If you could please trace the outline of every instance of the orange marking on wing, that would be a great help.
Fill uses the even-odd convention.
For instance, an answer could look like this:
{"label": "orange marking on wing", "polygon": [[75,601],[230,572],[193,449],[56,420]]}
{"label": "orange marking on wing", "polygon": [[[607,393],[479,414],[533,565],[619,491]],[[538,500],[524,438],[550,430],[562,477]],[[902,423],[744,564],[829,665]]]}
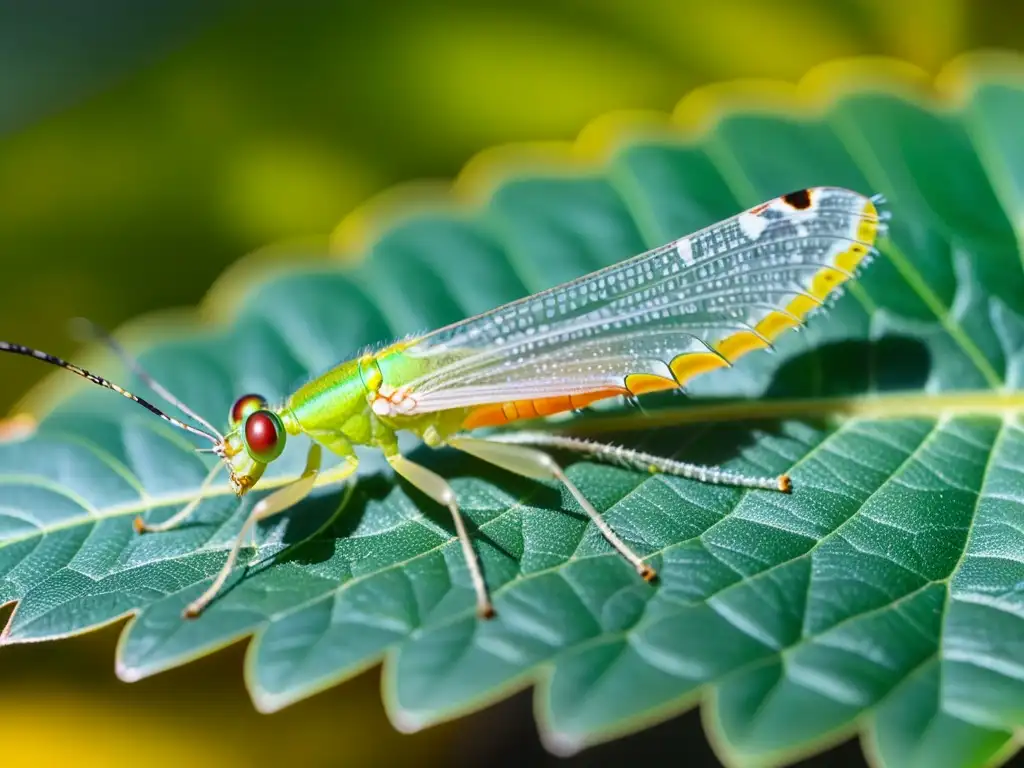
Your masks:
{"label": "orange marking on wing", "polygon": [[[645,373],[627,374],[624,388],[613,387],[589,393],[568,395],[484,405],[472,409],[462,425],[467,429],[501,425],[519,419],[550,415],[583,407],[597,401],[620,395],[636,395],[674,388],[701,374],[724,367],[751,350],[764,348],[788,329],[796,326],[812,310],[818,307],[840,285],[849,279],[845,273],[852,273],[870,251],[878,232],[876,207],[869,201],[865,205],[856,235],[861,242],[854,243],[835,257],[834,265],[837,269],[823,267],[814,275],[806,295],[795,296],[782,310],[769,312],[755,327],[753,332],[745,330],[734,333],[719,341],[714,352],[683,353],[671,361],[670,368],[676,380]],[[811,199],[805,206],[803,199],[795,197],[786,203],[799,209],[814,203]],[[755,214],[763,212],[771,203],[766,203],[749,210]]]}
{"label": "orange marking on wing", "polygon": [[521,401],[516,401],[515,403],[518,419],[536,418],[539,414],[538,405],[539,401],[534,401],[525,400]]}
{"label": "orange marking on wing", "polygon": [[504,403],[479,406],[470,411],[463,423],[464,429],[473,429],[492,426],[499,426],[514,421],[541,416],[547,416],[584,407],[594,402],[616,396],[630,394],[627,390],[620,388],[609,388],[592,392],[526,400],[508,401]]}
{"label": "orange marking on wing", "polygon": [[507,423],[508,419],[504,412],[502,404],[489,404],[474,408],[463,422],[463,427],[467,429],[474,429],[482,427],[497,426]]}
{"label": "orange marking on wing", "polygon": [[798,325],[800,319],[777,311],[773,311],[758,323],[755,327],[758,332],[770,341],[774,341],[783,332]]}
{"label": "orange marking on wing", "polygon": [[786,310],[795,316],[802,319],[811,311],[815,308],[821,306],[821,301],[807,296],[801,295],[791,301]]}
{"label": "orange marking on wing", "polygon": [[749,331],[740,331],[722,339],[716,346],[717,351],[732,362],[747,352],[756,349],[762,349],[766,347],[766,341],[756,334]]}
{"label": "orange marking on wing", "polygon": [[847,280],[847,276],[843,273],[836,270],[823,267],[812,279],[809,291],[812,295],[820,299],[824,299],[837,287]]}
{"label": "orange marking on wing", "polygon": [[866,246],[857,243],[853,245],[847,250],[843,252],[836,257],[836,265],[840,268],[847,271],[852,271],[860,262],[869,250]]}
{"label": "orange marking on wing", "polygon": [[703,373],[727,366],[728,362],[718,355],[710,352],[702,352],[700,353],[685,353],[672,360],[670,367],[680,386],[690,379]]}
{"label": "orange marking on wing", "polygon": [[570,400],[570,396],[566,395],[538,399],[533,401],[531,406],[539,416],[547,416],[567,410],[571,410],[572,406]]}
{"label": "orange marking on wing", "polygon": [[677,388],[678,384],[675,380],[656,375],[643,373],[629,374],[625,380],[626,388],[634,395],[639,395],[650,392]]}
{"label": "orange marking on wing", "polygon": [[771,342],[788,329],[794,327],[813,309],[817,307],[840,285],[849,280],[845,273],[852,273],[866,256],[875,240],[878,229],[876,221],[878,211],[870,200],[865,206],[856,234],[858,241],[836,256],[834,264],[838,269],[823,267],[812,279],[807,295],[796,296],[782,311],[771,312],[754,327],[755,333],[747,331],[737,333],[722,339],[715,348],[732,362],[750,350],[765,347],[764,338]]}

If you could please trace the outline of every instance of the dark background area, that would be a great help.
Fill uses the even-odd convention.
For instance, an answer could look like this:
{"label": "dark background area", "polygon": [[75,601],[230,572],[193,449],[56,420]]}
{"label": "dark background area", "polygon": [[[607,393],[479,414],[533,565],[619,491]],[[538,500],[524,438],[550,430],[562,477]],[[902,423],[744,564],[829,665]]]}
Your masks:
{"label": "dark background area", "polygon": [[[933,74],[953,55],[981,47],[1021,48],[1024,8],[1018,4],[956,0],[858,0],[696,3],[679,0],[391,0],[387,3],[242,0],[0,0],[0,336],[73,357],[78,346],[67,321],[82,315],[111,328],[146,312],[196,305],[225,268],[265,245],[293,243],[280,253],[329,256],[327,238],[342,219],[368,197],[401,181],[451,178],[481,148],[512,141],[570,140],[593,118],[614,109],[670,110],[694,86],[741,77],[799,79],[816,64],[839,57],[876,54],[904,58]],[[515,764],[590,766],[666,761],[684,765],[717,765],[696,712],[565,761],[544,754],[536,735],[529,691],[476,715],[412,736],[395,733],[382,711],[378,669],[273,716],[256,715],[242,686],[243,643],[178,670],[130,685],[117,681],[112,666],[118,626],[64,642],[0,649],[0,723],[5,765],[54,764],[244,765],[287,761],[294,765]],[[26,361],[4,360],[0,380],[0,414],[8,411],[48,371]],[[813,760],[812,765],[864,764],[856,741]]]}

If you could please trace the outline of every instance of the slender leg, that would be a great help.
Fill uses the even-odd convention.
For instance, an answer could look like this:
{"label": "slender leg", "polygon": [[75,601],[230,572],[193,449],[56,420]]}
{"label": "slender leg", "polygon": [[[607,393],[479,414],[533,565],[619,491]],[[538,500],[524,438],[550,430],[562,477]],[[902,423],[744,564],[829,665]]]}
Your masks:
{"label": "slender leg", "polygon": [[[255,524],[290,508],[303,500],[318,483],[322,454],[321,446],[313,442],[308,453],[305,469],[299,478],[269,495],[255,505],[235,539],[227,560],[209,588],[184,610],[184,618],[195,618],[204,610],[220,591],[233,569],[241,549]],[[356,462],[353,456],[348,464],[331,473],[332,480],[354,471]]]}
{"label": "slender leg", "polygon": [[792,489],[792,483],[788,475],[769,477],[748,476],[726,470],[719,467],[682,462],[627,448],[561,435],[542,432],[516,432],[487,437],[487,442],[498,442],[504,444],[523,444],[556,448],[587,454],[599,460],[622,465],[634,469],[677,476],[712,484],[719,484],[779,491],[789,493]]}
{"label": "slender leg", "polygon": [[433,472],[407,459],[399,454],[394,454],[386,458],[395,472],[421,491],[450,510],[476,595],[478,616],[486,619],[494,616],[494,610],[488,596],[484,580],[453,491],[445,480]]}
{"label": "slender leg", "polygon": [[190,501],[185,507],[162,523],[149,524],[144,521],[141,515],[136,517],[132,525],[138,534],[147,533],[164,532],[175,528],[187,519],[195,510],[205,497],[205,493],[208,489],[217,475],[225,465],[219,460],[203,481],[195,498]]}
{"label": "slender leg", "polygon": [[449,445],[511,472],[535,479],[555,479],[562,483],[573,496],[605,538],[627,561],[631,563],[645,581],[654,581],[657,573],[637,555],[612,529],[601,517],[594,507],[568,478],[555,461],[544,452],[528,447],[463,436],[448,438]]}

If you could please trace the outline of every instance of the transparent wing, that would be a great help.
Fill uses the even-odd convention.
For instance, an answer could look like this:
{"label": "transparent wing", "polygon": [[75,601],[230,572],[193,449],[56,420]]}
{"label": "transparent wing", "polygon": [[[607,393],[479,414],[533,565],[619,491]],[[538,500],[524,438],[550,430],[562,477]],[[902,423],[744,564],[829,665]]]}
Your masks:
{"label": "transparent wing", "polygon": [[[883,226],[875,202],[880,202],[844,188],[818,187],[779,197],[693,234],[581,278],[452,325],[385,352],[405,359],[405,381],[384,378],[400,391],[394,401],[405,415],[486,405],[504,406],[504,420],[578,407],[603,397],[678,387],[697,374],[731,363],[745,352],[768,346],[779,334],[796,325],[866,263]],[[534,413],[509,412],[531,400]]]}

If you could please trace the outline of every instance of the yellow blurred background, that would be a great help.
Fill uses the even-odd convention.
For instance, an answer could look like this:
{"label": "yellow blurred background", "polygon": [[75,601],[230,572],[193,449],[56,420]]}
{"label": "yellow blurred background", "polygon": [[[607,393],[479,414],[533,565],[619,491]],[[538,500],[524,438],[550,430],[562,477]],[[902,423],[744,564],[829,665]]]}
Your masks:
{"label": "yellow blurred background", "polygon": [[[1022,48],[1024,8],[1017,4],[961,0],[792,0],[788,2],[651,0],[392,0],[388,3],[237,0],[94,0],[0,4],[0,336],[71,356],[76,348],[67,320],[84,315],[110,328],[147,311],[196,304],[225,267],[263,245],[296,240],[321,253],[328,234],[359,202],[399,181],[453,177],[474,153],[490,145],[521,140],[572,139],[589,120],[613,109],[669,109],[694,86],[743,76],[797,80],[815,65],[837,57],[878,54],[904,58],[933,73],[959,52],[982,47]],[[115,679],[112,660],[119,626],[57,643],[0,649],[0,725],[4,765],[113,764],[244,766],[289,761],[292,765],[495,764],[517,747],[537,756],[528,694],[501,708],[413,736],[395,734],[380,705],[378,670],[273,716],[256,715],[242,686],[241,645],[162,676],[129,685]],[[695,764],[711,760],[695,715],[628,741],[634,757],[669,739],[685,745]],[[0,414],[46,372],[39,366],[3,360]],[[589,751],[568,764],[609,764],[623,758],[622,746]]]}

